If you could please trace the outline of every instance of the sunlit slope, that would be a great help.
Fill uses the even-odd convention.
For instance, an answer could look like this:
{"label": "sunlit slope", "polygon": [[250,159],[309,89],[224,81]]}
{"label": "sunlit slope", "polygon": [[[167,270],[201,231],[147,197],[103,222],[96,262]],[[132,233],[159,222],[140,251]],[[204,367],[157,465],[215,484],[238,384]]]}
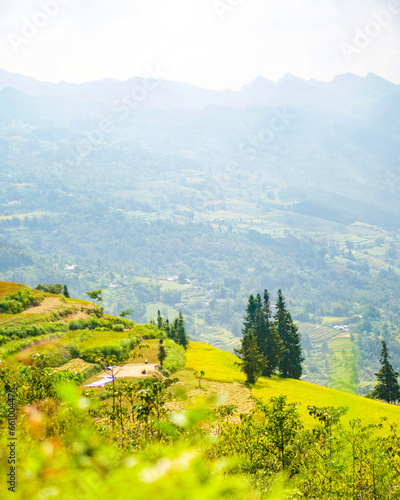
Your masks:
{"label": "sunlit slope", "polygon": [[[288,402],[298,402],[300,414],[305,425],[312,425],[316,421],[308,414],[307,405],[321,406],[345,406],[349,409],[342,422],[358,418],[365,424],[379,423],[382,417],[386,417],[389,422],[394,422],[400,425],[400,406],[391,405],[362,397],[297,380],[272,378],[273,379],[261,378],[252,389],[252,395],[266,403],[272,397],[283,394],[287,396]],[[191,342],[186,353],[187,361],[186,368],[199,371],[204,370],[205,378],[223,382],[230,382],[239,381],[244,382],[245,376],[235,364],[237,358],[232,354],[201,343]]]}
{"label": "sunlit slope", "polygon": [[0,298],[2,298],[8,295],[24,289],[28,289],[30,288],[21,284],[10,282],[6,282],[0,281]]}

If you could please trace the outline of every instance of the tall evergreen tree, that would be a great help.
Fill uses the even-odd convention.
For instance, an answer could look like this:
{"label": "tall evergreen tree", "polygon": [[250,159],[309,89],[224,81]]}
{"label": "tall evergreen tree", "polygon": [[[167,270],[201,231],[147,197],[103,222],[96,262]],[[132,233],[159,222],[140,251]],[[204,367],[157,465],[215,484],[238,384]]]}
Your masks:
{"label": "tall evergreen tree", "polygon": [[268,291],[264,290],[263,312],[264,326],[264,331],[262,343],[261,352],[265,357],[267,362],[263,372],[264,376],[270,377],[277,368],[278,368],[284,352],[283,343],[272,321],[271,320],[272,316]]}
{"label": "tall evergreen tree", "polygon": [[234,349],[235,353],[241,361],[240,365],[241,369],[246,375],[246,382],[249,384],[254,384],[261,375],[267,360],[259,351],[256,340],[251,330],[243,336],[241,348],[239,349]]}
{"label": "tall evergreen tree", "polygon": [[244,336],[250,332],[250,330],[254,330],[256,321],[257,312],[261,311],[261,298],[259,293],[255,299],[253,295],[250,295],[246,309],[246,315],[244,321],[242,332]]}
{"label": "tall evergreen tree", "polygon": [[170,323],[168,317],[163,324],[163,328],[168,338],[171,338],[171,328]]}
{"label": "tall evergreen tree", "polygon": [[378,382],[372,394],[374,398],[383,400],[389,403],[394,403],[400,399],[400,387],[397,379],[399,374],[395,372],[389,361],[390,357],[386,342],[382,340],[382,347],[380,359],[381,367],[378,373],[375,374],[378,380]]}
{"label": "tall evergreen tree", "polygon": [[63,290],[63,294],[66,298],[70,298],[70,296],[67,285],[64,285]]}
{"label": "tall evergreen tree", "polygon": [[160,312],[160,310],[158,310],[157,315],[157,320],[156,325],[158,329],[162,330],[164,325],[164,322]]}
{"label": "tall evergreen tree", "polygon": [[286,304],[281,290],[279,290],[276,306],[275,321],[275,327],[283,345],[283,352],[281,360],[279,364],[279,369],[283,377],[298,379],[302,376],[302,363],[304,359],[302,356],[302,351],[300,338],[300,334],[296,325],[294,324],[290,314],[286,309]]}
{"label": "tall evergreen tree", "polygon": [[189,338],[188,337],[185,329],[183,317],[181,311],[178,316],[179,317],[174,320],[172,327],[171,325],[171,332],[173,332],[173,338],[177,344],[182,345],[185,349],[186,350],[188,346],[189,342]]}
{"label": "tall evergreen tree", "polygon": [[161,338],[159,342],[158,361],[159,359],[161,370],[163,367],[163,363],[165,360],[167,356],[167,353],[164,344],[164,340]]}

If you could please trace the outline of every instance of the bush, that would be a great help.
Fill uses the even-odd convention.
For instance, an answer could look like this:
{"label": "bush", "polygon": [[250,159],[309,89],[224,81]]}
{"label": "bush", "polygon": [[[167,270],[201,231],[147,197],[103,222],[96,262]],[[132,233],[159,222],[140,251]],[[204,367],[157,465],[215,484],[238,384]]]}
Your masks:
{"label": "bush", "polygon": [[13,339],[35,337],[47,334],[58,332],[65,332],[68,328],[66,324],[62,323],[44,323],[40,325],[32,324],[16,327],[0,328],[0,335],[8,338],[8,340]]}
{"label": "bush", "polygon": [[61,284],[53,284],[43,285],[39,284],[35,289],[36,290],[42,291],[46,293],[63,295],[64,286]]}
{"label": "bush", "polygon": [[93,346],[95,347],[88,348],[81,352],[80,357],[87,362],[91,362],[92,358],[99,355],[110,356],[115,356],[118,360],[128,351],[130,352],[137,344],[137,340],[134,336],[130,338],[127,338],[120,341],[119,344],[109,345]]}
{"label": "bush", "polygon": [[163,370],[169,374],[177,372],[183,369],[186,363],[185,350],[182,346],[178,345],[171,339],[165,339],[165,345],[167,353],[167,357],[163,364]]}
{"label": "bush", "polygon": [[22,312],[34,304],[35,298],[30,290],[24,289],[9,295],[0,300],[0,313],[11,314],[18,314]]}

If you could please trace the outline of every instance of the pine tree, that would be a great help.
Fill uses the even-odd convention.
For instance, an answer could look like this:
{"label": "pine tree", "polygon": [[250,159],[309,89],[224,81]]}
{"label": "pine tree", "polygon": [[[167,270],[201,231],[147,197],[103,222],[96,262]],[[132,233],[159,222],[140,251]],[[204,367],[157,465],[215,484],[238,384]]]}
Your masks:
{"label": "pine tree", "polygon": [[372,394],[374,398],[383,400],[389,403],[394,403],[400,399],[400,387],[397,379],[399,374],[395,372],[389,361],[390,357],[386,342],[382,340],[382,349],[380,358],[381,368],[378,373],[375,374],[378,380],[378,382]]}
{"label": "pine tree", "polygon": [[67,285],[64,285],[63,290],[63,294],[66,298],[70,298],[70,295],[68,290]]}
{"label": "pine tree", "polygon": [[304,359],[302,356],[302,351],[300,338],[300,334],[296,325],[294,324],[290,314],[286,309],[285,300],[280,289],[279,291],[276,306],[275,323],[275,327],[283,345],[283,354],[279,365],[279,369],[283,377],[298,379],[302,376],[302,363]]}
{"label": "pine tree", "polygon": [[247,306],[246,311],[246,315],[244,321],[244,325],[242,332],[244,337],[250,330],[254,330],[256,321],[256,316],[258,311],[261,311],[261,298],[259,293],[255,299],[253,295],[249,297]]}
{"label": "pine tree", "polygon": [[163,326],[163,328],[168,338],[171,338],[171,329],[169,319],[167,318],[164,323]]}
{"label": "pine tree", "polygon": [[266,359],[259,351],[255,337],[250,330],[246,332],[246,334],[242,340],[242,344],[240,349],[234,349],[235,353],[242,362],[237,364],[240,365],[241,369],[246,375],[246,382],[249,384],[254,384],[261,375],[266,363]]}
{"label": "pine tree", "polygon": [[283,344],[275,327],[271,319],[272,315],[270,307],[270,301],[268,291],[264,289],[263,315],[264,323],[264,335],[260,351],[265,357],[267,361],[263,374],[265,376],[270,377],[277,368],[278,368],[284,352]]}
{"label": "pine tree", "polygon": [[162,330],[164,322],[160,312],[160,310],[158,310],[157,315],[157,321],[156,325],[158,329]]}
{"label": "pine tree", "polygon": [[165,360],[167,356],[167,353],[164,344],[164,340],[161,338],[159,342],[158,360],[159,360],[161,369],[163,368],[163,363]]}
{"label": "pine tree", "polygon": [[175,319],[172,326],[171,330],[173,333],[173,338],[177,344],[182,345],[186,351],[187,348],[189,343],[189,339],[186,333],[183,317],[181,312],[180,311],[178,318]]}

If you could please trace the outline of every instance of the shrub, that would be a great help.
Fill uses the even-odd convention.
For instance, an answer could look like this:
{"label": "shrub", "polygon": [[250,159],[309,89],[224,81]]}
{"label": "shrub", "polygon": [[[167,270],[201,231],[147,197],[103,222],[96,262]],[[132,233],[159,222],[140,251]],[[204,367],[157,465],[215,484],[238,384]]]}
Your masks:
{"label": "shrub", "polygon": [[183,369],[186,363],[185,350],[182,346],[178,345],[171,339],[165,339],[165,345],[167,353],[167,357],[163,364],[163,370],[169,374],[177,372]]}
{"label": "shrub", "polygon": [[13,314],[17,314],[22,312],[26,309],[33,305],[35,298],[30,290],[27,289],[23,289],[7,296],[0,300],[0,313]]}

